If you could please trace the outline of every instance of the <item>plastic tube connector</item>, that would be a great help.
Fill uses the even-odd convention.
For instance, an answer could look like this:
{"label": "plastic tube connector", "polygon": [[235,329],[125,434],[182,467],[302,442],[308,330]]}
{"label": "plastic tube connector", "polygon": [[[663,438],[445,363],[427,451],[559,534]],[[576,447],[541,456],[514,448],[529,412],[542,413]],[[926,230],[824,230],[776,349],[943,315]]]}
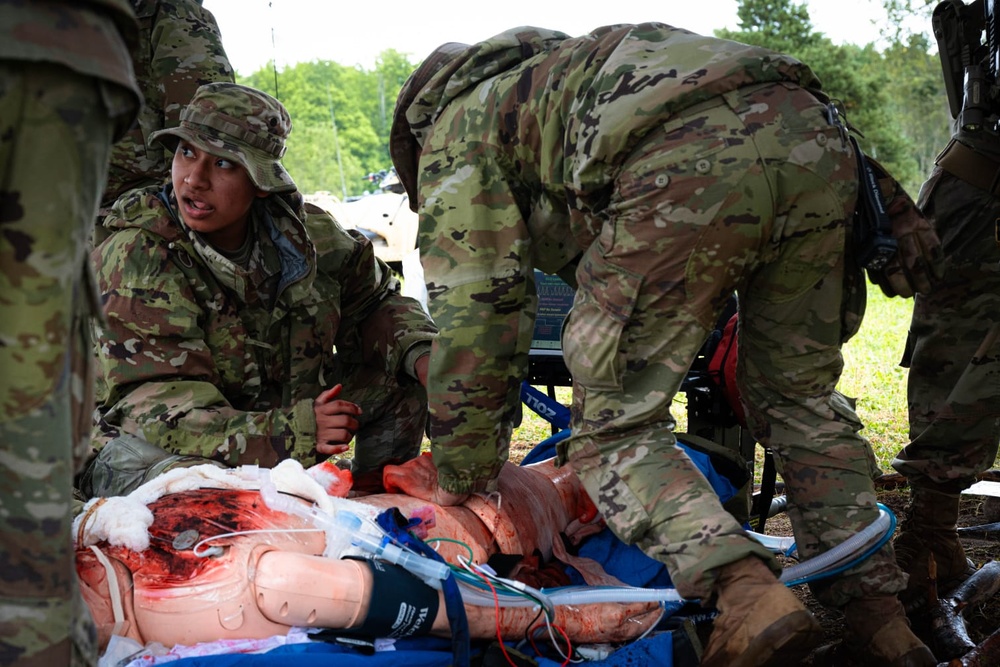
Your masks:
{"label": "plastic tube connector", "polygon": [[[373,524],[367,523],[354,513],[344,510],[338,510],[331,516],[314,505],[310,507],[278,493],[267,469],[262,469],[259,473],[261,497],[268,507],[309,520],[318,528],[327,533],[327,548],[323,555],[339,558],[348,539],[351,544],[368,554],[404,568],[437,590],[441,590],[441,581],[449,576],[450,570],[447,564],[420,555],[393,544],[385,534],[373,534],[381,531]],[[366,525],[372,530],[365,530]]]}
{"label": "plastic tube connector", "polygon": [[393,543],[386,537],[379,537],[363,530],[357,530],[352,534],[351,541],[354,546],[380,559],[402,567],[421,579],[427,584],[437,590],[441,590],[441,581],[449,576],[450,570],[447,564],[428,558],[404,549]]}

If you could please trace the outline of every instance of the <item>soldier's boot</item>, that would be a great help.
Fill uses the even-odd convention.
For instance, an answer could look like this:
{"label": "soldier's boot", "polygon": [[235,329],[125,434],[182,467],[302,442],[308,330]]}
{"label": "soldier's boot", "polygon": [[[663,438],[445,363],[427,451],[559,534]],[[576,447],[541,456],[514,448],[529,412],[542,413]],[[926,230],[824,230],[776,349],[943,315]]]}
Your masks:
{"label": "soldier's boot", "polygon": [[[898,596],[907,605],[922,605],[926,603],[932,581],[936,581],[939,594],[947,593],[975,572],[975,567],[967,557],[958,536],[957,529],[960,499],[958,495],[913,487],[911,491],[911,499],[893,546],[897,563],[901,569],[909,575],[908,587]],[[936,575],[932,577],[930,566],[931,554],[935,562]]]}
{"label": "soldier's boot", "polygon": [[841,646],[842,652],[832,664],[858,663],[875,667],[933,667],[938,664],[932,652],[911,630],[903,606],[894,595],[854,599],[844,607],[846,631]]}
{"label": "soldier's boot", "polygon": [[751,556],[721,568],[713,592],[716,607],[720,613],[713,623],[713,628],[701,660],[701,667],[749,667],[787,665],[797,664],[821,640],[822,632],[820,625],[794,594],[778,581],[762,560]]}

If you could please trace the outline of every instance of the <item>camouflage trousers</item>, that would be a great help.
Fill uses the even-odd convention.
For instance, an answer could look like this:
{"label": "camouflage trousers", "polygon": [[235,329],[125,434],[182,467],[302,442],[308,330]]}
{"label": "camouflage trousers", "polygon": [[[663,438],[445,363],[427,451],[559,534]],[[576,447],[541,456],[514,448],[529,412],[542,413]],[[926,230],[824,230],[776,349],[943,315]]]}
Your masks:
{"label": "camouflage trousers", "polygon": [[[339,383],[344,386],[340,398],[358,404],[363,412],[358,418],[359,428],[354,440],[354,454],[350,467],[355,476],[355,488],[366,486],[369,491],[380,489],[370,487],[380,484],[382,467],[390,463],[401,463],[417,456],[425,433],[427,416],[426,390],[416,381],[407,379],[402,382],[386,374],[382,368],[339,363],[335,366],[333,385]],[[226,465],[202,456],[167,451],[137,435],[125,433],[107,442],[80,477],[78,484],[84,498],[126,495],[154,477],[175,468],[205,464]]]}
{"label": "camouflage trousers", "polygon": [[[739,381],[755,439],[773,450],[790,502],[789,512],[799,550],[806,559],[832,548],[875,520],[878,514],[873,486],[874,457],[853,409],[834,390],[843,368],[841,345],[857,331],[864,308],[864,278],[849,259],[847,243],[857,190],[855,156],[836,127],[829,125],[823,104],[796,86],[777,84],[742,89],[689,109],[643,140],[629,155],[620,173],[597,240],[584,254],[576,275],[580,287],[563,330],[563,351],[574,380],[573,436],[562,443],[561,457],[569,459],[615,534],[666,564],[677,590],[686,597],[709,599],[718,568],[751,555],[763,559],[777,572],[778,564],[722,507],[713,489],[676,445],[670,406],[699,348],[735,290],[739,303]],[[858,595],[901,591],[905,582],[888,547],[833,582],[813,588],[826,604],[841,605]]]}
{"label": "camouflage trousers", "polygon": [[345,363],[337,372],[344,387],[341,397],[357,404],[362,408],[359,430],[355,437],[352,470],[356,476],[379,471],[388,463],[398,464],[416,457],[425,436],[428,416],[426,391],[419,382],[408,377],[401,380],[387,375],[382,369]]}
{"label": "camouflage trousers", "polygon": [[891,464],[913,485],[953,494],[972,486],[976,474],[994,465],[1000,441],[1000,248],[995,239],[996,220],[1000,219],[1000,199],[936,168],[921,190],[918,204],[934,225],[942,243],[946,258],[944,278],[929,293],[916,295],[903,365],[908,367],[909,443]]}
{"label": "camouflage trousers", "polygon": [[71,527],[74,471],[89,450],[93,396],[88,315],[94,312],[95,297],[85,258],[99,198],[103,189],[114,125],[111,109],[120,108],[124,95],[98,81],[53,65],[8,61],[0,63],[0,551],[3,557],[0,581],[0,662],[6,666],[96,664],[96,634],[77,585]]}

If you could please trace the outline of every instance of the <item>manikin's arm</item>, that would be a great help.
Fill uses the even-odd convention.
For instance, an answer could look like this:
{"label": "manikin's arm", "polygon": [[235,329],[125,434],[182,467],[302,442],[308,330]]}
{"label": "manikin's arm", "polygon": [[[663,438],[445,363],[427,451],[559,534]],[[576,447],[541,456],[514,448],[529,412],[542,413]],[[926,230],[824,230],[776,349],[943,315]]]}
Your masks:
{"label": "manikin's arm", "polygon": [[[260,613],[270,620],[300,627],[357,628],[364,625],[371,636],[407,636],[406,632],[450,636],[450,628],[442,595],[427,587],[409,597],[398,595],[388,605],[384,597],[389,593],[384,588],[372,596],[372,588],[379,587],[370,564],[360,561],[331,559],[284,552],[269,552],[261,558],[255,584]],[[659,606],[647,603],[558,606],[556,624],[561,626],[575,642],[619,642],[635,638],[660,618]],[[522,638],[529,626],[537,617],[537,609],[532,607],[503,607],[498,621],[494,607],[465,604],[471,638],[495,638],[499,624],[505,640]],[[382,606],[378,617],[394,620],[380,628],[368,616],[373,604]],[[426,608],[430,620],[421,626],[419,617]],[[394,593],[398,588],[398,577],[393,583]]]}

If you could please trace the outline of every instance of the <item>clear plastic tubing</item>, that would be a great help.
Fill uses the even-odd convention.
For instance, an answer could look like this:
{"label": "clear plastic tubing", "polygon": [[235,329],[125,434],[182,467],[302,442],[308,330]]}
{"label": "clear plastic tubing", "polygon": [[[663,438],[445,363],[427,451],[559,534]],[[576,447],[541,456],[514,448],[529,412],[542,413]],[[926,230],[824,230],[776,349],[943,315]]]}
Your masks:
{"label": "clear plastic tubing", "polygon": [[[541,591],[544,600],[550,605],[574,605],[604,603],[650,602],[679,602],[683,600],[674,588],[657,588],[589,586],[559,588]],[[494,598],[492,591],[463,586],[460,589],[463,601],[471,605],[491,607],[498,603],[500,607],[533,607],[539,604],[535,599],[518,595],[502,594]]]}
{"label": "clear plastic tubing", "polygon": [[580,587],[561,588],[546,592],[548,598],[554,605],[623,602],[679,602],[684,599],[677,593],[676,589],[669,588],[609,587],[604,586],[592,587]]}
{"label": "clear plastic tubing", "polygon": [[[364,528],[365,522],[352,512],[339,511],[333,517],[314,506],[309,507],[277,492],[267,470],[262,468],[260,494],[270,508],[311,520],[317,527],[326,531],[328,543],[327,554],[331,552],[330,545],[347,542],[374,556],[403,567],[440,591],[440,581],[448,577],[450,570],[446,564],[403,549],[390,542],[387,536],[379,536]],[[784,569],[780,581],[784,583],[812,576],[844,562],[880,538],[892,523],[887,511],[880,509],[878,518],[868,526],[831,549],[808,560]],[[558,588],[543,592],[548,601],[556,605],[619,602],[676,602],[684,600],[673,588],[612,587],[581,587]],[[469,586],[461,586],[463,601],[479,606],[492,606],[497,602],[492,593]],[[750,532],[751,536],[770,550],[784,552],[794,544],[794,538],[771,536]],[[535,606],[536,600],[516,595],[499,595],[499,605],[512,607]]]}
{"label": "clear plastic tubing", "polygon": [[261,469],[260,474],[260,494],[266,505],[272,509],[303,518],[312,522],[317,528],[326,531],[327,545],[324,555],[336,556],[348,545],[352,545],[373,556],[402,567],[420,578],[434,588],[441,590],[441,581],[450,576],[450,568],[446,564],[402,548],[395,544],[376,526],[370,522],[365,522],[356,514],[340,509],[332,516],[314,505],[308,506],[278,492],[267,469]]}
{"label": "clear plastic tubing", "polygon": [[[826,552],[801,563],[784,569],[780,581],[784,583],[815,575],[847,561],[883,536],[891,523],[891,519],[885,510],[880,509],[878,518],[865,528]],[[548,601],[555,605],[600,603],[609,602],[678,602],[684,599],[672,588],[654,589],[634,587],[589,587],[584,586],[554,589],[542,591]],[[750,535],[770,550],[785,552],[794,544],[794,538],[771,536],[751,532]],[[492,606],[495,602],[492,593],[462,586],[463,600],[479,606]],[[500,606],[533,606],[537,604],[534,600],[517,596],[499,596]]]}
{"label": "clear plastic tubing", "polygon": [[780,578],[781,583],[793,581],[818,574],[840,563],[845,562],[883,536],[893,521],[885,509],[880,508],[878,518],[863,529],[829,550],[810,559],[784,569]]}

